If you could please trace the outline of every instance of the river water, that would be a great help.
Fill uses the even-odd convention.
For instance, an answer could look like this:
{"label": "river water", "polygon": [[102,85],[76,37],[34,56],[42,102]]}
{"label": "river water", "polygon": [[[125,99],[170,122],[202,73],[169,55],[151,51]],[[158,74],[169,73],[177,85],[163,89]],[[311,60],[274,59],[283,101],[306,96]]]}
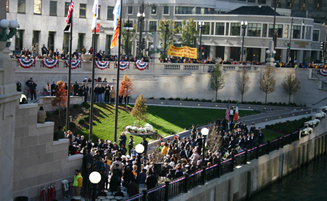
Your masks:
{"label": "river water", "polygon": [[252,197],[249,201],[327,201],[327,154],[321,156],[317,159],[311,162],[307,165],[293,172],[289,175],[284,177],[282,180],[275,183],[265,189]]}

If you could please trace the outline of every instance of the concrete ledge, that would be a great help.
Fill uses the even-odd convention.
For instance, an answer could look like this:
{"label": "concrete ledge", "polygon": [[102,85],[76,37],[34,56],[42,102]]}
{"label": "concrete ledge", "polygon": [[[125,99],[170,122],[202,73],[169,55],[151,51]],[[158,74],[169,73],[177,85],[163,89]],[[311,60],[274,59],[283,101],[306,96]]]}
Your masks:
{"label": "concrete ledge", "polygon": [[36,126],[36,128],[42,128],[47,127],[54,126],[54,122],[52,122],[48,121],[48,122],[41,123],[37,123]]}
{"label": "concrete ledge", "polygon": [[71,161],[78,160],[83,158],[83,154],[77,154],[69,156],[68,155],[68,160],[66,161]]}
{"label": "concrete ledge", "polygon": [[69,139],[60,139],[57,141],[53,141],[53,145],[67,144],[69,143]]}
{"label": "concrete ledge", "polygon": [[36,103],[29,103],[27,104],[21,104],[17,107],[20,109],[27,109],[34,108],[38,108],[38,104]]}
{"label": "concrete ledge", "polygon": [[[54,111],[58,109],[58,107],[52,106],[51,101],[56,97],[54,96],[43,96],[45,97],[40,97],[40,101],[39,105],[42,105],[45,111]],[[74,104],[78,104],[79,105],[83,103],[84,97],[85,96],[70,96],[70,105],[73,106]]]}

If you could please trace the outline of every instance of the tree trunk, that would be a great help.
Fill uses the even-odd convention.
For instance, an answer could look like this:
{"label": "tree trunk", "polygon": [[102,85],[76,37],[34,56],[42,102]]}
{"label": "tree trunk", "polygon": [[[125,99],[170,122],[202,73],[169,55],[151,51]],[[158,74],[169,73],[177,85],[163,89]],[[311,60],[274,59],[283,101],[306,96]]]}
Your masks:
{"label": "tree trunk", "polygon": [[59,119],[60,117],[60,103],[59,106],[59,110],[58,108],[59,114]]}
{"label": "tree trunk", "polygon": [[290,104],[290,100],[291,94],[289,94],[289,103],[287,104]]}
{"label": "tree trunk", "polygon": [[138,127],[140,127],[140,116],[139,119],[139,123]]}
{"label": "tree trunk", "polygon": [[266,91],[265,98],[265,104],[267,104],[267,95],[268,93]]}
{"label": "tree trunk", "polygon": [[241,103],[243,103],[243,92],[241,95]]}
{"label": "tree trunk", "polygon": [[216,96],[215,101],[217,101],[217,96],[218,90],[216,90]]}

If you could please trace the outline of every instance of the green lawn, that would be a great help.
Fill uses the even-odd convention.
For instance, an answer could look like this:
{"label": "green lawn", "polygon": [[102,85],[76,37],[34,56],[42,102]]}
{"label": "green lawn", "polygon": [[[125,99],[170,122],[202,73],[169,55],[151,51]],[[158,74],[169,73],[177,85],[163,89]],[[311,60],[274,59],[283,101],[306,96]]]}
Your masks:
{"label": "green lawn", "polygon": [[[152,106],[148,106],[147,112],[148,110],[147,118],[145,121],[141,121],[140,126],[143,127],[145,123],[149,123],[158,131],[159,135],[164,136],[170,135],[170,133],[176,133],[180,132],[186,128],[186,129],[190,128],[192,124],[204,124],[210,122],[214,122],[218,117],[222,119],[225,115],[225,109],[208,109],[194,108],[172,107]],[[113,105],[105,104],[95,104],[94,107],[99,110],[100,114],[98,120],[95,121],[95,125],[93,127],[93,141],[98,138],[107,139],[113,141],[114,139],[114,129],[115,109]],[[118,117],[118,134],[117,138],[119,137],[125,126],[132,125],[136,122],[138,127],[138,121],[133,117],[127,111],[119,110]],[[257,114],[259,112],[253,111],[246,111],[240,110],[240,117],[247,115]],[[83,128],[79,131],[75,132],[75,135],[79,133],[88,136],[89,131],[88,126]],[[139,143],[141,141],[141,137],[136,137],[135,135],[134,139],[135,143]]]}
{"label": "green lawn", "polygon": [[265,142],[273,140],[277,138],[278,137],[280,137],[284,135],[280,133],[275,131],[266,129],[262,129],[262,131],[264,135],[265,139],[264,138]]}

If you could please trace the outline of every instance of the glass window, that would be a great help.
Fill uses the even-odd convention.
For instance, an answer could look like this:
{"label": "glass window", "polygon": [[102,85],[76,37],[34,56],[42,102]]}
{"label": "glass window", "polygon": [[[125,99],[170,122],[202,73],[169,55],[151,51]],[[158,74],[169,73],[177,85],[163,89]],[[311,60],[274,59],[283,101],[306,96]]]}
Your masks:
{"label": "glass window", "polygon": [[[49,32],[48,39],[48,49],[54,51],[54,47],[55,35],[56,32]],[[67,51],[65,50],[66,53],[68,53],[68,48],[67,46]],[[67,33],[68,35],[70,34],[68,33]]]}
{"label": "glass window", "polygon": [[216,26],[216,30],[215,35],[224,35],[224,25],[225,27],[224,23],[220,22],[218,23],[217,21]]}
{"label": "glass window", "polygon": [[248,25],[248,29],[247,36],[253,36],[260,37],[261,33],[261,24],[259,23],[249,23]]}
{"label": "glass window", "polygon": [[42,5],[42,1],[40,0],[34,0],[34,14],[41,14]]}
{"label": "glass window", "polygon": [[17,50],[21,51],[23,47],[23,42],[24,30],[18,30],[16,31],[15,42],[15,50]]}
{"label": "glass window", "polygon": [[214,35],[214,22],[211,22],[211,33],[209,34]]}
{"label": "glass window", "polygon": [[231,35],[234,36],[240,36],[241,31],[240,33],[241,26],[240,23],[231,23]]}
{"label": "glass window", "polygon": [[[175,8],[175,14],[196,14],[196,10],[195,9],[197,8],[193,7],[189,7],[177,6]],[[200,10],[198,11],[199,13],[197,14],[200,14]]]}
{"label": "glass window", "polygon": [[180,33],[179,29],[176,28],[181,27],[182,27],[182,22],[175,22],[175,27],[177,31],[177,34],[181,34]]}
{"label": "glass window", "polygon": [[[281,0],[276,0],[276,6],[278,8],[282,7],[281,6]],[[275,5],[273,0],[272,6],[273,5],[272,7],[274,7]]]}
{"label": "glass window", "polygon": [[267,24],[263,24],[262,38],[263,37],[267,37]]}
{"label": "glass window", "polygon": [[226,23],[226,34],[224,35],[229,35],[229,23]]}
{"label": "glass window", "polygon": [[81,3],[80,6],[79,14],[80,16],[78,17],[82,18],[86,18],[86,6],[88,5],[84,4]]}
{"label": "glass window", "polygon": [[[210,31],[209,33],[210,29],[210,22],[205,22],[203,26],[202,24],[202,34],[207,35],[209,35]],[[200,31],[200,27],[198,24],[198,31]]]}
{"label": "glass window", "polygon": [[307,26],[306,29],[306,34],[305,39],[310,40],[311,40],[311,37],[312,27]]}
{"label": "glass window", "polygon": [[249,3],[255,3],[257,1],[255,0],[248,0]]}
{"label": "glass window", "polygon": [[96,19],[100,19],[100,17],[101,5],[98,5],[98,18]]}
{"label": "glass window", "polygon": [[307,10],[308,8],[308,4],[307,0],[301,0],[300,3],[300,10]]}
{"label": "glass window", "polygon": [[56,16],[57,14],[57,1],[50,1],[50,13],[49,11],[50,16]]}
{"label": "glass window", "polygon": [[293,9],[294,4],[294,0],[287,0],[286,8],[289,9]]}
{"label": "glass window", "polygon": [[38,43],[39,45],[39,41],[40,31],[33,31],[32,40],[32,44],[35,48],[37,45]]}
{"label": "glass window", "polygon": [[150,21],[149,24],[149,30],[152,31],[156,31],[157,29],[157,21]]}
{"label": "glass window", "polygon": [[304,39],[305,37],[305,26],[302,26],[302,35],[301,39]]}
{"label": "glass window", "polygon": [[262,5],[263,4],[266,4],[266,0],[261,0]]}
{"label": "glass window", "polygon": [[18,8],[17,12],[20,13],[25,13],[26,4],[25,0],[18,0]]}
{"label": "glass window", "polygon": [[107,20],[113,20],[114,16],[113,15],[113,11],[114,7],[108,6],[107,9]]}
{"label": "glass window", "polygon": [[82,52],[82,49],[84,45],[84,39],[85,33],[79,33],[78,36],[78,47],[77,45],[78,52]]}
{"label": "glass window", "polygon": [[71,2],[65,2],[65,17],[67,17],[68,10],[70,3]]}
{"label": "glass window", "polygon": [[169,13],[169,6],[164,6],[163,10],[163,14],[166,15],[170,14]]}
{"label": "glass window", "polygon": [[156,12],[157,10],[156,6],[152,6],[151,9],[151,11],[150,11],[152,15],[154,15],[158,12]]}
{"label": "glass window", "polygon": [[133,6],[128,6],[128,14],[133,14]]}
{"label": "glass window", "polygon": [[[69,37],[70,33],[66,33],[65,31],[63,38],[63,48],[66,53],[70,52],[69,51]],[[49,36],[50,38],[50,33]]]}
{"label": "glass window", "polygon": [[315,0],[314,5],[313,6],[314,10],[322,10],[322,0]]}
{"label": "glass window", "polygon": [[284,37],[283,35],[284,38],[288,38],[289,29],[289,25],[285,25],[284,30]]}
{"label": "glass window", "polygon": [[[279,24],[276,24],[275,27],[277,33],[277,37],[280,38],[282,38],[283,34],[283,25]],[[273,37],[274,30],[273,29],[273,24],[270,24],[269,27],[269,37]]]}
{"label": "glass window", "polygon": [[6,12],[9,12],[9,0],[6,0]]}
{"label": "glass window", "polygon": [[106,55],[110,55],[111,52],[110,51],[111,49],[110,48],[112,35],[106,35],[106,39],[105,52]]}
{"label": "glass window", "polygon": [[319,41],[319,30],[313,30],[313,41]]}
{"label": "glass window", "polygon": [[293,27],[292,34],[292,38],[295,39],[300,39],[301,27],[302,26],[294,25]]}

